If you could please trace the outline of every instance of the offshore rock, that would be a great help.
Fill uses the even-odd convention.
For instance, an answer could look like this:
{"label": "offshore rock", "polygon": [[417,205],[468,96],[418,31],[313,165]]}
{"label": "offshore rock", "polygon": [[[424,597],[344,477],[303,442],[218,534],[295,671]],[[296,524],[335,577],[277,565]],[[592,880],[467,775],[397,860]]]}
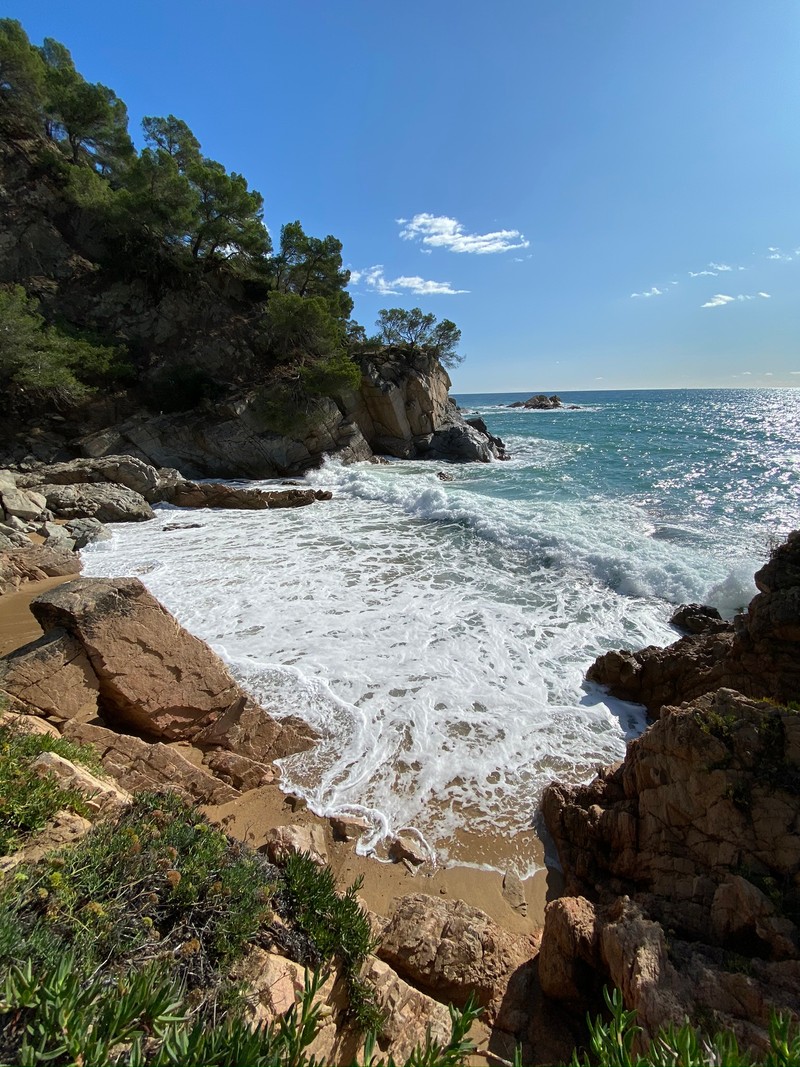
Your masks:
{"label": "offshore rock", "polygon": [[560,397],[556,393],[549,397],[544,394],[537,394],[524,401],[520,401],[514,402],[508,406],[512,408],[522,408],[532,410],[551,410],[564,407],[563,403]]}
{"label": "offshore rock", "polygon": [[670,620],[671,624],[689,634],[730,632],[733,628],[732,624],[722,619],[718,610],[712,606],[693,604],[682,605],[672,616]]}
{"label": "offshore rock", "polygon": [[318,489],[299,489],[269,490],[253,489],[219,483],[196,483],[189,481],[182,481],[172,492],[171,503],[180,507],[262,510],[268,509],[306,506],[320,500],[332,499],[332,492]]}

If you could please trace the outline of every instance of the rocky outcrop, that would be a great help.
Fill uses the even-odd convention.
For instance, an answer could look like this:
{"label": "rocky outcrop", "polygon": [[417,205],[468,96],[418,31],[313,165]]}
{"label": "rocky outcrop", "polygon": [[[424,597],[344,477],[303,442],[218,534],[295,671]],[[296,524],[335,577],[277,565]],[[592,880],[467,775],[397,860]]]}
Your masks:
{"label": "rocky outcrop", "polygon": [[657,716],[664,705],[676,705],[723,687],[732,688],[752,697],[768,697],[785,704],[800,697],[800,531],[796,531],[774,551],[769,562],[756,573],[755,580],[759,593],[751,602],[746,613],[736,616],[732,627],[712,627],[710,631],[685,637],[667,648],[649,647],[639,652],[612,651],[597,659],[587,673],[587,678],[605,685],[617,697],[645,705],[653,716]]}
{"label": "rocky outcrop", "polygon": [[46,483],[50,485],[111,484],[122,486],[136,493],[150,504],[170,499],[171,490],[183,479],[177,470],[163,468],[158,470],[142,460],[130,455],[110,455],[97,458],[80,458],[66,462],[38,465],[31,470],[16,475],[16,485],[27,488],[34,488]]}
{"label": "rocky outcrop", "polygon": [[192,508],[211,508],[253,510],[264,510],[272,508],[286,508],[306,506],[320,500],[328,500],[332,498],[332,492],[318,489],[296,489],[274,490],[251,489],[220,483],[196,483],[189,481],[182,481],[172,491],[170,501],[174,506]]}
{"label": "rocky outcrop", "polygon": [[42,484],[37,488],[46,500],[47,508],[57,516],[68,519],[94,518],[102,523],[145,521],[154,517],[153,509],[140,494],[124,486],[108,483],[103,484],[55,485]]}
{"label": "rocky outcrop", "polygon": [[556,393],[549,397],[544,394],[537,394],[524,401],[517,401],[507,405],[512,408],[520,408],[532,410],[551,410],[564,407],[563,403],[560,397]]}
{"label": "rocky outcrop", "polygon": [[240,742],[243,755],[264,762],[310,746],[314,739],[313,732],[299,722],[274,720],[239,688],[221,661],[206,644],[185,631],[136,579],[79,579],[39,596],[30,607],[46,634],[42,639],[11,654],[3,663],[2,689],[21,710],[63,718],[88,718],[93,705],[105,724],[167,740],[207,739],[207,743],[235,750]]}

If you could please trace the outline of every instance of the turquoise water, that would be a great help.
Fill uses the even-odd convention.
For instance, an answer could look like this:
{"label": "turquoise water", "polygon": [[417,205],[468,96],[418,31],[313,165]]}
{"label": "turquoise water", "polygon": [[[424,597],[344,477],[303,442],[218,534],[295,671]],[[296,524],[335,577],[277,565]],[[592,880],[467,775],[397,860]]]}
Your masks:
{"label": "turquoise water", "polygon": [[324,735],[316,749],[282,761],[285,788],[303,793],[316,812],[357,812],[371,822],[359,848],[380,853],[384,835],[410,827],[444,863],[465,861],[464,835],[502,837],[520,874],[530,873],[541,861],[526,835],[548,780],[581,781],[624,754],[626,740],[644,729],[643,709],[614,700],[583,679],[591,661],[607,649],[669,643],[678,636],[668,622],[677,603],[711,602],[730,616],[755,594],[752,576],[775,542],[800,523],[800,391],[566,392],[562,398],[579,409],[529,413],[505,406],[524,393],[457,397],[507,442],[514,456],[509,462],[448,466],[442,481],[434,464],[399,461],[343,467],[334,461],[307,476],[308,483],[333,490],[334,500],[308,508],[273,512],[192,512],[197,528],[174,530],[175,510],[161,509],[155,522],[118,526],[112,538],[83,554],[86,574],[137,574],[188,628],[213,644],[240,680],[273,714],[300,714]]}

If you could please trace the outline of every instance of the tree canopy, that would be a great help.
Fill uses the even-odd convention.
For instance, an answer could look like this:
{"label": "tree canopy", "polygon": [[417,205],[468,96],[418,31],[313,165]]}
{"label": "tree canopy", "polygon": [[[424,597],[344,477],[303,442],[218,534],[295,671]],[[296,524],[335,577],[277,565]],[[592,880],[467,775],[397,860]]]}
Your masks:
{"label": "tree canopy", "polygon": [[387,345],[404,346],[412,350],[417,349],[428,350],[437,356],[444,366],[453,367],[463,362],[463,356],[458,354],[457,349],[461,339],[461,332],[450,319],[442,319],[439,323],[433,313],[423,313],[420,308],[405,309],[394,308],[380,310],[377,322],[381,341]]}

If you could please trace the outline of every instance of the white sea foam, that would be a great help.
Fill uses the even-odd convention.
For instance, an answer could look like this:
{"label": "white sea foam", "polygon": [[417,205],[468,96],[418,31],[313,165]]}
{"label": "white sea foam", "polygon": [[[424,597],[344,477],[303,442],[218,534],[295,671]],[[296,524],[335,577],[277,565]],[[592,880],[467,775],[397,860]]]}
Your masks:
{"label": "white sea foam", "polygon": [[[542,789],[549,780],[583,781],[600,765],[622,757],[625,739],[643,728],[642,709],[611,700],[582,680],[591,659],[608,648],[674,640],[664,600],[693,598],[708,579],[672,546],[650,540],[646,519],[633,508],[615,508],[599,500],[567,503],[544,499],[506,500],[481,493],[482,468],[452,468],[457,480],[442,484],[431,467],[399,463],[383,467],[330,465],[309,479],[335,488],[334,501],[296,512],[192,512],[201,529],[162,529],[176,522],[175,510],[162,509],[153,523],[115,528],[113,540],[93,546],[83,557],[86,574],[137,574],[189,629],[205,638],[225,657],[240,680],[270,711],[303,716],[324,736],[317,748],[282,761],[285,788],[301,792],[317,812],[350,811],[368,815],[372,828],[360,845],[366,851],[383,835],[410,826],[445,860],[459,859],[459,832],[514,834],[531,826]],[[518,857],[521,873],[530,872],[530,862]]]}

